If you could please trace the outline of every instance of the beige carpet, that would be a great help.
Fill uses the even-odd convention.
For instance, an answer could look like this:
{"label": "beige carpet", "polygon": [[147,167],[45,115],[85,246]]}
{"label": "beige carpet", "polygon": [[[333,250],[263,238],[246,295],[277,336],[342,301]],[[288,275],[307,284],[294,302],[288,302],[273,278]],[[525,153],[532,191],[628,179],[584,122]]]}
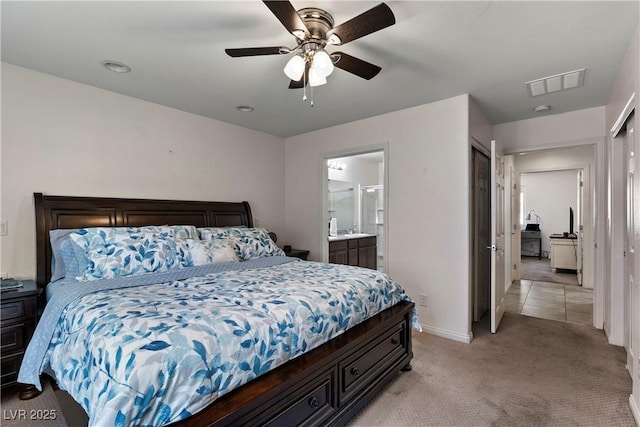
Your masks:
{"label": "beige carpet", "polygon": [[[390,426],[635,426],[628,402],[632,383],[624,366],[625,356],[624,349],[608,345],[602,331],[586,326],[553,321],[506,313],[498,334],[487,333],[486,321],[476,325],[475,338],[471,344],[465,344],[426,334],[414,334],[413,371],[401,373],[351,424],[356,427]],[[2,412],[19,409],[60,409],[49,386],[44,393],[33,400],[22,402],[7,390],[2,392]],[[53,421],[2,420],[2,427],[24,426],[66,426],[63,417]],[[82,417],[71,416],[69,426],[75,425]]]}
{"label": "beige carpet", "polygon": [[67,427],[68,425],[49,382],[45,381],[43,384],[43,393],[35,399],[24,401],[19,400],[17,396],[19,389],[15,386],[2,390],[1,404],[2,412],[2,417],[0,424],[3,427]]}
{"label": "beige carpet", "polygon": [[524,280],[558,283],[574,285],[578,285],[577,276],[576,271],[568,270],[557,269],[553,271],[550,266],[550,260],[544,258],[540,260],[534,257],[521,257],[521,278]]}
{"label": "beige carpet", "polygon": [[414,358],[412,371],[404,373],[352,422],[354,427],[387,426],[636,426],[628,402],[631,391],[631,380],[624,366],[626,354],[622,348],[608,345],[603,332],[587,326],[564,323],[507,313],[496,335],[489,334],[486,324],[478,326],[473,343],[465,344],[426,334],[414,334]]}

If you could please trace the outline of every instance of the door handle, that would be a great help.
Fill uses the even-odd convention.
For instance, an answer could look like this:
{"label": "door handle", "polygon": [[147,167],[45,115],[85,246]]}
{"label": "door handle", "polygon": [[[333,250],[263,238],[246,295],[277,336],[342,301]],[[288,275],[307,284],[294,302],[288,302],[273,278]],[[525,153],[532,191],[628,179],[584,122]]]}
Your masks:
{"label": "door handle", "polygon": [[488,246],[485,248],[490,249],[493,251],[499,251],[503,249],[502,247],[498,246],[497,247],[494,243],[494,245]]}

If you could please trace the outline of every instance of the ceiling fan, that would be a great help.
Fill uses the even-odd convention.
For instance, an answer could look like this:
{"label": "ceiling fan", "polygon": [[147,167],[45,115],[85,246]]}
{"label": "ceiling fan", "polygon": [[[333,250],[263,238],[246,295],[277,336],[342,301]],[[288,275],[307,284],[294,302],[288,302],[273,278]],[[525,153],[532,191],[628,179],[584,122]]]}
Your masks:
{"label": "ceiling fan", "polygon": [[395,24],[394,14],[386,4],[382,3],[351,19],[335,27],[333,17],[327,12],[318,8],[304,8],[296,11],[289,1],[262,1],[283,25],[296,39],[297,45],[292,48],[282,46],[278,47],[260,47],[224,49],[230,57],[240,57],[264,55],[279,55],[297,53],[286,64],[284,72],[291,80],[289,89],[302,88],[308,85],[312,87],[326,84],[326,77],[333,71],[334,66],[368,80],[374,77],[381,71],[380,67],[342,52],[329,53],[324,49],[328,45],[339,46]]}

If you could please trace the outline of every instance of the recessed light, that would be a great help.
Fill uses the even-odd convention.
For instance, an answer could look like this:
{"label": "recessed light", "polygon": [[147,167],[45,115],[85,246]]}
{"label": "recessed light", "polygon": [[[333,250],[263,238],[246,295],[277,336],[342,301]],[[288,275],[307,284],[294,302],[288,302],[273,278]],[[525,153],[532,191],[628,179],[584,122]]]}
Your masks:
{"label": "recessed light", "polygon": [[102,62],[103,66],[110,71],[118,73],[127,73],[131,71],[131,69],[128,65],[115,61],[110,60],[106,60]]}
{"label": "recessed light", "polygon": [[551,107],[548,105],[540,105],[536,107],[535,106],[534,111],[539,113],[541,112],[544,112],[550,110]]}
{"label": "recessed light", "polygon": [[254,111],[254,107],[250,106],[242,105],[241,106],[237,106],[236,109],[237,110],[241,112],[252,112]]}

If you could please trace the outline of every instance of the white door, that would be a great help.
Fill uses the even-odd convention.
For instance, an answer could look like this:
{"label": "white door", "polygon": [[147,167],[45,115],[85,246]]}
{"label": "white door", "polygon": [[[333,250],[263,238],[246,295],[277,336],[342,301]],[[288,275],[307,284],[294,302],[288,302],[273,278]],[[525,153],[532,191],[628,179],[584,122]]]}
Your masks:
{"label": "white door", "polygon": [[491,191],[490,184],[491,167],[489,157],[483,154],[478,149],[472,148],[473,166],[473,267],[473,321],[478,322],[490,307],[491,253],[485,248],[492,244],[490,220],[490,195]]}
{"label": "white door", "polygon": [[634,279],[635,255],[635,226],[634,222],[636,213],[634,212],[635,168],[634,136],[633,121],[629,120],[627,125],[626,144],[627,170],[627,177],[626,181],[627,189],[627,203],[626,222],[627,234],[625,244],[626,282],[625,299],[626,303],[625,312],[625,327],[626,335],[625,345],[627,352],[627,366],[633,376],[634,350],[633,338],[636,325],[633,324],[634,310],[633,304],[635,300],[635,283]]}
{"label": "white door", "polygon": [[505,311],[504,297],[505,289],[505,252],[504,248],[505,240],[505,217],[504,213],[505,193],[504,159],[497,154],[495,141],[491,140],[491,147],[491,235],[492,244],[489,248],[491,251],[491,332],[495,334]]}
{"label": "white door", "polygon": [[583,192],[584,187],[583,174],[583,169],[579,169],[577,176],[577,196],[576,211],[577,209],[576,222],[574,225],[575,229],[573,231],[576,235],[577,239],[576,258],[577,264],[576,268],[577,272],[577,280],[579,285],[582,285],[583,279],[582,275],[583,269],[583,210],[584,195]]}

